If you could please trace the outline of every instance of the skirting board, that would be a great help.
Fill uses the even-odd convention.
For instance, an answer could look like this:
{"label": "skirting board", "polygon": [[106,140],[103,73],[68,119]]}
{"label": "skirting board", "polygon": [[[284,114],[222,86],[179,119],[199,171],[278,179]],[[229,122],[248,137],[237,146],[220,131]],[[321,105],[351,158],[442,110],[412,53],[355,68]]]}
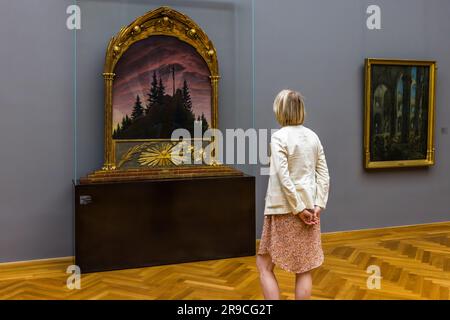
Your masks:
{"label": "skirting board", "polygon": [[[419,224],[406,225],[396,226],[392,226],[380,228],[371,228],[355,230],[351,230],[330,232],[322,233],[322,238],[325,242],[327,240],[331,240],[334,238],[338,239],[342,236],[352,234],[356,235],[360,233],[364,233],[371,232],[377,233],[381,231],[392,231],[396,230],[400,231],[403,229],[419,229],[425,226],[438,225],[446,225],[450,223],[450,221],[441,221],[443,222],[438,222]],[[55,263],[74,263],[75,257],[73,256],[67,256],[65,257],[44,258],[40,259],[25,260],[6,262],[0,263],[0,274],[3,270],[2,269],[6,268],[10,269],[16,267],[26,267],[34,265],[46,264]],[[256,245],[258,247],[260,239],[256,239]]]}

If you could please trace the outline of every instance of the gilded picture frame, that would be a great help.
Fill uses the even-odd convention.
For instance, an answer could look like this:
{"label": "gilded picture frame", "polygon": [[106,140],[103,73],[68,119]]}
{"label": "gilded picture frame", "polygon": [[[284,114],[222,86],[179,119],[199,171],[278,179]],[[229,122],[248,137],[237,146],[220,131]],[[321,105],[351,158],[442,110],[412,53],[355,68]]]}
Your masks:
{"label": "gilded picture frame", "polygon": [[[189,17],[169,7],[165,6],[153,10],[138,18],[126,27],[122,27],[118,34],[111,38],[107,47],[103,74],[104,84],[104,163],[102,169],[95,172],[80,180],[81,183],[94,183],[108,181],[117,181],[151,179],[158,179],[206,176],[241,175],[243,173],[231,167],[220,164],[216,159],[215,151],[211,154],[212,160],[207,163],[195,159],[195,164],[186,165],[182,162],[178,163],[174,161],[169,149],[176,146],[178,142],[166,137],[128,139],[125,135],[117,139],[120,125],[113,124],[114,89],[117,78],[116,70],[122,58],[138,44],[140,48],[140,57],[151,58],[158,55],[162,51],[166,51],[166,57],[173,58],[172,52],[165,47],[160,47],[156,50],[143,52],[142,49],[147,49],[145,41],[158,38],[159,42],[169,41],[179,47],[183,46],[190,54],[195,53],[206,67],[208,71],[207,81],[211,110],[207,128],[218,129],[218,82],[220,78],[217,54],[216,50],[212,42],[201,28]],[[191,141],[189,158],[201,158],[205,143],[215,143],[213,138],[206,139],[193,136]],[[180,100],[184,88],[175,87],[176,83],[173,79],[173,94],[161,94],[165,101],[172,101],[170,106],[179,110]],[[139,162],[135,159],[134,166],[125,166],[129,159],[135,156],[136,151],[140,152]],[[171,65],[165,64],[166,70],[170,68],[175,79],[175,64]],[[117,156],[118,147],[126,145],[123,153]],[[140,106],[141,100],[137,96],[136,103]],[[197,120],[201,120],[205,119],[202,113]],[[173,132],[171,127],[163,132]],[[200,147],[192,147],[197,144],[200,139]],[[192,113],[191,118],[197,119],[196,115]],[[153,71],[154,81],[156,76]],[[146,75],[147,79],[152,76]],[[145,71],[149,73],[148,67]],[[161,82],[161,74],[159,80]]]}
{"label": "gilded picture frame", "polygon": [[434,136],[435,116],[435,95],[436,61],[418,60],[384,59],[366,58],[365,64],[364,160],[364,168],[369,169],[432,166],[435,162]]}
{"label": "gilded picture frame", "polygon": [[[211,90],[211,104],[212,108],[211,125],[212,128],[217,128],[218,110],[218,88],[219,72],[217,54],[213,44],[201,28],[191,19],[187,16],[169,7],[160,7],[148,13],[132,22],[129,26],[122,28],[118,34],[111,39],[107,48],[105,65],[103,74],[104,78],[105,94],[105,126],[104,139],[105,143],[104,158],[105,158],[103,170],[113,170],[117,169],[120,162],[115,156],[117,146],[120,141],[115,140],[112,135],[113,129],[113,121],[112,117],[113,103],[113,85],[116,77],[115,70],[116,66],[122,57],[133,44],[153,36],[167,36],[174,37],[193,47],[206,63],[210,72]],[[159,139],[142,139],[142,142],[155,141]]]}

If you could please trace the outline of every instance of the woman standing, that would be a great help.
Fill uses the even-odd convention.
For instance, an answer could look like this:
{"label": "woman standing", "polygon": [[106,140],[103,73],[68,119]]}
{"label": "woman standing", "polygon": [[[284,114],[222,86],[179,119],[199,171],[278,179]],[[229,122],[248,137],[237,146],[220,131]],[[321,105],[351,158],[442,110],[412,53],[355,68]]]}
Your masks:
{"label": "woman standing", "polygon": [[317,135],[311,130],[303,126],[305,115],[303,98],[299,93],[291,90],[282,90],[275,99],[273,107],[276,118],[282,128],[272,135],[271,140],[270,175],[266,198],[265,212],[263,229],[257,257],[257,264],[260,274],[260,280],[265,299],[279,299],[279,291],[278,284],[273,271],[275,264],[285,270],[296,274],[295,299],[309,299],[312,291],[312,281],[311,270],[320,266],[324,258],[321,246],[320,229],[320,214],[325,207],[328,199],[329,185],[329,174],[322,145]]}

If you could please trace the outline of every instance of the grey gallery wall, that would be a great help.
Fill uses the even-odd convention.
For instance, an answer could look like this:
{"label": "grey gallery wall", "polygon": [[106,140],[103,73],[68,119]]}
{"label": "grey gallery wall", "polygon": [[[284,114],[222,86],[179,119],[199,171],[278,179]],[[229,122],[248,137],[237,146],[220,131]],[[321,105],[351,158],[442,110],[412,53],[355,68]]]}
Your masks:
{"label": "grey gallery wall", "polygon": [[72,34],[65,28],[66,18],[65,11],[71,1],[52,0],[40,1],[15,0],[0,2],[0,103],[0,148],[0,262],[72,255],[72,182],[74,162],[73,151],[74,138],[73,131],[73,77]]}
{"label": "grey gallery wall", "polygon": [[[101,76],[103,57],[108,38],[116,33],[120,26],[158,5],[167,4],[187,13],[202,26],[217,46],[221,65],[220,128],[277,128],[271,109],[273,98],[280,89],[287,87],[299,90],[305,95],[308,115],[306,124],[318,133],[325,147],[330,170],[332,183],[329,206],[322,220],[322,231],[334,231],[421,223],[450,220],[450,140],[445,128],[449,128],[450,74],[450,20],[450,2],[443,0],[357,0],[209,1],[83,0],[78,2],[82,9],[82,28],[76,36],[66,28],[66,8],[74,2],[67,0],[15,0],[0,2],[0,130],[1,140],[0,177],[0,262],[73,255],[73,212],[72,180],[98,168],[102,161],[103,123],[102,110],[103,90]],[[436,165],[428,169],[412,169],[366,172],[362,165],[363,64],[365,57],[432,59],[438,60],[436,108]],[[241,169],[257,176],[257,236],[261,232],[263,208],[267,177],[260,175],[260,166],[243,165]],[[366,29],[366,8],[372,3],[382,8],[382,30]],[[74,43],[77,43],[77,90],[74,96]]]}
{"label": "grey gallery wall", "polygon": [[[255,6],[255,103],[258,128],[275,126],[272,116],[267,110],[276,92],[283,87],[291,87],[302,91],[305,97],[308,116],[306,125],[314,129],[319,135],[325,147],[331,176],[331,189],[328,209],[322,217],[322,230],[330,231],[414,224],[450,219],[450,136],[441,133],[441,128],[448,128],[450,124],[450,55],[450,42],[446,40],[450,31],[450,2],[443,0],[421,0],[369,1],[354,0],[326,1],[285,1],[281,3],[268,0],[258,0]],[[366,173],[362,165],[363,101],[363,64],[366,57],[381,58],[434,59],[438,61],[436,108],[436,165],[432,168],[393,170]],[[366,27],[366,9],[372,3],[381,7],[381,30],[370,31]],[[258,178],[258,203],[261,207],[266,179]]]}

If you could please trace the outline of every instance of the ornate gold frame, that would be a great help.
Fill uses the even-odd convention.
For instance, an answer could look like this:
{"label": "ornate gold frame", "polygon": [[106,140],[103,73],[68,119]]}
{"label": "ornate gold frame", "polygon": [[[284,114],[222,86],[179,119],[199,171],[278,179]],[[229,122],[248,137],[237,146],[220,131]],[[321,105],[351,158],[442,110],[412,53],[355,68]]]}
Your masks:
{"label": "ornate gold frame", "polygon": [[[101,170],[95,172],[80,180],[81,183],[88,183],[110,181],[139,180],[146,179],[160,179],[184,177],[232,175],[242,175],[242,172],[232,168],[214,163],[214,165],[178,166],[174,168],[143,168],[123,169],[117,168],[115,156],[116,142],[112,137],[113,86],[115,75],[114,71],[117,63],[124,53],[135,43],[151,36],[160,35],[172,36],[191,45],[205,61],[210,71],[212,116],[211,123],[211,128],[218,128],[218,82],[220,78],[216,50],[213,44],[202,29],[189,17],[169,7],[165,6],[151,11],[138,18],[126,27],[122,27],[118,34],[111,39],[107,48],[103,75],[105,92],[104,117],[104,164]],[[150,140],[133,140],[139,142],[145,142]]]}
{"label": "ornate gold frame", "polygon": [[[435,90],[436,68],[436,61],[414,60],[384,59],[367,58],[365,61],[365,100],[364,143],[364,165],[366,169],[390,168],[403,167],[432,166],[435,162],[434,135],[435,111]],[[428,115],[428,126],[427,155],[426,159],[416,160],[379,161],[371,161],[370,152],[370,129],[371,101],[371,68],[373,64],[382,65],[409,65],[426,66],[430,68],[429,77],[429,98],[428,102],[429,106]]]}
{"label": "ornate gold frame", "polygon": [[193,46],[207,64],[210,71],[210,75],[212,90],[212,119],[211,128],[217,128],[218,108],[218,85],[219,75],[217,55],[214,46],[202,29],[191,19],[187,16],[169,7],[161,7],[151,11],[135,20],[128,27],[123,27],[117,35],[111,39],[107,48],[105,65],[103,74],[104,78],[105,96],[105,123],[104,140],[105,144],[104,155],[104,164],[102,170],[116,170],[115,157],[115,142],[112,137],[112,120],[113,94],[112,89],[115,75],[114,70],[117,63],[130,46],[139,41],[155,35],[166,35],[175,37]]}

